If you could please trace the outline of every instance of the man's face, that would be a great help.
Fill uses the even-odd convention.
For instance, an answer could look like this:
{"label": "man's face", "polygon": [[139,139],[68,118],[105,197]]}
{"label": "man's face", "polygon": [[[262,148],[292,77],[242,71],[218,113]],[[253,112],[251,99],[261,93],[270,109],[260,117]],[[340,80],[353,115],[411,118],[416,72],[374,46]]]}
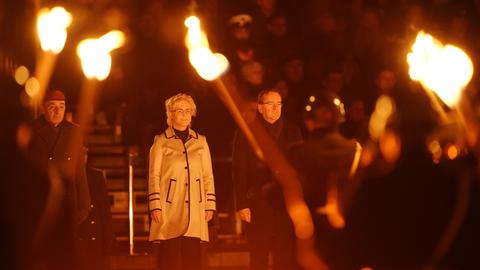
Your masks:
{"label": "man's face", "polygon": [[250,38],[250,29],[246,26],[236,26],[231,30],[233,37],[237,40],[246,40]]}
{"label": "man's face", "polygon": [[258,63],[254,63],[247,67],[243,68],[243,71],[242,69],[244,79],[252,85],[258,85],[262,84],[264,77],[264,71],[262,65]]}
{"label": "man's face", "polygon": [[343,87],[343,81],[342,74],[338,72],[330,72],[327,76],[326,81],[325,79],[324,85],[326,89],[335,93],[340,93]]}
{"label": "man's face", "polygon": [[287,22],[285,17],[283,16],[276,16],[268,23],[267,28],[275,37],[282,37],[286,35],[287,33]]}
{"label": "man's face", "polygon": [[385,94],[395,87],[396,82],[396,78],[394,73],[388,70],[384,70],[379,73],[379,74],[376,81],[377,86],[381,91],[381,92]]}
{"label": "man's face", "polygon": [[259,113],[263,116],[264,120],[271,124],[275,123],[281,116],[282,100],[281,96],[276,92],[267,92],[263,97],[261,101],[258,105],[258,109]]}
{"label": "man's face", "polygon": [[303,77],[303,62],[299,59],[294,59],[285,64],[284,69],[286,77],[290,80],[296,82],[300,81]]}
{"label": "man's face", "polygon": [[190,124],[192,119],[193,109],[188,101],[180,99],[181,100],[176,101],[173,106],[173,110],[170,113],[172,125],[175,129],[179,130],[183,130],[187,129]]}
{"label": "man's face", "polygon": [[65,107],[65,101],[61,100],[50,100],[52,101],[47,101],[44,106],[45,114],[45,119],[49,122],[56,126],[62,122],[64,118],[66,105]]}

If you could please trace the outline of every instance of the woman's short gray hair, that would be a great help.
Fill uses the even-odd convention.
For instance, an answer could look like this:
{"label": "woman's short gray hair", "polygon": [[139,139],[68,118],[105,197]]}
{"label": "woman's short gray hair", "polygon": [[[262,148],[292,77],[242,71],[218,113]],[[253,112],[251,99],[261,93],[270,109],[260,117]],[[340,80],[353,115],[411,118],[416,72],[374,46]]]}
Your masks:
{"label": "woman's short gray hair", "polygon": [[192,117],[196,117],[196,105],[193,99],[190,95],[182,93],[179,93],[169,98],[165,101],[165,105],[167,118],[167,124],[168,126],[172,126],[171,118],[171,114],[174,110],[174,105],[177,101],[181,100],[185,100],[189,103],[192,110]]}

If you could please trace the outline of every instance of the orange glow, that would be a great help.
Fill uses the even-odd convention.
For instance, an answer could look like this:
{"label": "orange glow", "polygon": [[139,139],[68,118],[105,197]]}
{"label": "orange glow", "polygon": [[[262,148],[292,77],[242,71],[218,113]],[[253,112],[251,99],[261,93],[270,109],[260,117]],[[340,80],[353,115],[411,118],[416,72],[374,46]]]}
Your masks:
{"label": "orange glow", "polygon": [[387,129],[381,136],[379,142],[379,147],[382,154],[385,160],[390,163],[393,164],[397,161],[400,155],[401,151],[401,140],[399,136],[394,132],[391,130]]}
{"label": "orange glow", "polygon": [[449,145],[446,149],[446,152],[449,159],[452,160],[453,160],[458,157],[459,152],[457,147],[454,145],[453,144]]}
{"label": "orange glow", "polygon": [[15,76],[15,81],[20,85],[24,85],[28,79],[29,77],[29,70],[24,66],[19,66],[15,71],[14,78]]}
{"label": "orange glow", "polygon": [[380,137],[385,131],[386,125],[387,127],[388,120],[393,113],[394,113],[395,109],[394,101],[389,97],[385,95],[381,95],[377,100],[376,104],[375,109],[370,119],[369,124],[369,132],[370,136],[374,141],[378,141]]}
{"label": "orange glow", "polygon": [[436,139],[429,144],[429,149],[432,154],[432,158],[435,163],[438,163],[440,159],[442,156],[442,149],[440,144]]}
{"label": "orange glow", "polygon": [[125,41],[125,37],[122,31],[114,30],[116,31],[111,31],[97,39],[88,39],[81,41],[77,47],[77,53],[81,60],[83,71],[86,77],[90,79],[96,79],[100,81],[106,79],[110,72],[112,59],[110,53],[113,50],[122,46]]}
{"label": "orange glow", "polygon": [[38,94],[40,86],[38,80],[34,77],[32,77],[28,79],[25,84],[25,91],[29,97],[34,97]]}
{"label": "orange glow", "polygon": [[288,210],[288,211],[293,223],[294,221],[295,235],[300,239],[307,239],[313,236],[314,231],[313,224],[308,222],[298,222],[300,221],[308,219],[310,215],[308,207],[303,203],[292,203]]}
{"label": "orange glow", "polygon": [[422,31],[417,34],[416,40],[407,56],[407,61],[410,67],[409,74],[412,80],[419,81],[425,89],[434,91],[442,100],[446,104],[451,107],[457,105],[463,89],[471,80],[473,73],[473,65],[471,60],[467,54],[459,48],[449,44],[445,45],[430,35]]}
{"label": "orange glow", "polygon": [[190,62],[200,76],[204,79],[210,81],[215,80],[228,69],[229,63],[226,57],[218,53],[212,53],[209,47],[208,40],[205,33],[200,29],[200,20],[195,16],[190,16],[185,21],[185,25],[188,29],[186,40],[186,45],[189,51],[189,58]]}
{"label": "orange glow", "polygon": [[32,132],[29,125],[24,123],[23,123],[17,127],[16,138],[17,144],[21,150],[26,150],[31,138]]}
{"label": "orange glow", "polygon": [[43,51],[49,51],[53,53],[57,54],[62,51],[67,37],[67,33],[66,28],[71,24],[72,18],[71,14],[62,7],[55,7],[52,9],[44,8],[39,11],[37,21],[37,29],[41,45]]}

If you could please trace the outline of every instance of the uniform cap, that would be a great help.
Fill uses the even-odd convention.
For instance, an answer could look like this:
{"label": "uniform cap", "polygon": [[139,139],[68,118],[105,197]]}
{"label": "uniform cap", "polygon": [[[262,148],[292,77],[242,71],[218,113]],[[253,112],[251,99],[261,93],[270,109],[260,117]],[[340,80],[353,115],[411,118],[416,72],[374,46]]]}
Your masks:
{"label": "uniform cap", "polygon": [[59,90],[51,90],[53,91],[49,91],[46,93],[44,101],[46,102],[47,101],[58,100],[65,101],[66,98],[65,97],[64,93]]}

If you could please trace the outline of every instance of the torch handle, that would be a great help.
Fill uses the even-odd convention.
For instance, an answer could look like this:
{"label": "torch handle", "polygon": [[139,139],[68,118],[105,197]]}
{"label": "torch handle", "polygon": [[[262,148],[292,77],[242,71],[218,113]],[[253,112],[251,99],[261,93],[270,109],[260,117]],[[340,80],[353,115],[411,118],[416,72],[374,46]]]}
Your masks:
{"label": "torch handle", "polygon": [[216,78],[218,79],[214,80],[215,88],[218,94],[223,100],[225,104],[229,111],[248,141],[252,147],[255,153],[260,160],[265,160],[264,154],[246,121],[242,116],[240,110],[227,89],[224,82],[221,78]]}

